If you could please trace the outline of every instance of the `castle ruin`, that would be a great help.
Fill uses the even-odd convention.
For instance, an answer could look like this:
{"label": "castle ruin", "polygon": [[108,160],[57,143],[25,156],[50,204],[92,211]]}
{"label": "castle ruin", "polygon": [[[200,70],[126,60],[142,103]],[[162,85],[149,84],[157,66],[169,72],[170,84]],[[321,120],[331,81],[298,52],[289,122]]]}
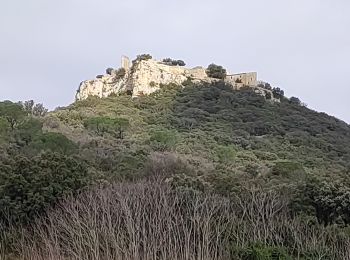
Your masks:
{"label": "castle ruin", "polygon": [[239,88],[245,86],[257,86],[258,81],[257,76],[257,72],[251,72],[247,73],[243,73],[228,75],[226,77],[226,81],[227,81],[233,85],[234,87]]}
{"label": "castle ruin", "polygon": [[[142,95],[148,95],[160,89],[164,85],[173,84],[182,85],[185,81],[190,80],[195,83],[201,82],[205,82],[209,83],[217,81],[219,79],[207,77],[206,68],[202,67],[188,68],[183,66],[164,64],[165,63],[154,59],[145,59],[131,64],[130,59],[126,56],[121,56],[121,67],[127,72],[121,77],[116,76],[117,70],[113,70],[112,72],[92,80],[87,80],[82,82],[76,95],[76,99],[79,100],[85,99],[90,96],[107,97],[112,94],[118,94],[122,92],[131,93],[134,97]],[[235,89],[239,89],[245,86],[253,87],[257,87],[258,84],[256,72],[249,72],[251,73],[228,74],[224,80]],[[133,70],[131,72],[131,65],[133,66]]]}
{"label": "castle ruin", "polygon": [[130,67],[130,61],[129,57],[123,55],[121,58],[121,68],[125,69],[126,72],[129,71]]}

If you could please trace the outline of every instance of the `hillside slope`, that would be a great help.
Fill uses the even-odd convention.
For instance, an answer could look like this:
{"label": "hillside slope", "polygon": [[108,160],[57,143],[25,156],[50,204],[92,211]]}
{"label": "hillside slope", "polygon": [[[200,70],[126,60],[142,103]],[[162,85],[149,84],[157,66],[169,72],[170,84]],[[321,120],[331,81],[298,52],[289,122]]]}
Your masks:
{"label": "hillside slope", "polygon": [[[10,223],[31,223],[39,213],[42,217],[28,232],[33,235],[25,238],[29,248],[37,248],[44,253],[46,249],[40,247],[49,244],[51,231],[71,225],[71,230],[77,228],[77,223],[70,221],[77,212],[86,212],[86,217],[96,213],[89,205],[104,205],[97,214],[102,214],[90,230],[102,225],[98,230],[105,230],[105,214],[109,214],[122,203],[122,210],[127,210],[126,205],[137,208],[145,203],[153,210],[141,209],[146,219],[153,219],[155,212],[166,210],[168,203],[187,205],[188,214],[182,215],[182,210],[171,213],[190,222],[196,218],[197,201],[203,201],[203,205],[210,205],[218,210],[213,221],[217,223],[217,213],[231,220],[220,219],[222,225],[231,226],[220,243],[220,256],[213,257],[212,252],[206,252],[214,259],[248,259],[245,255],[264,254],[272,257],[277,254],[304,259],[317,259],[321,255],[326,255],[330,259],[339,259],[349,255],[346,249],[350,239],[345,233],[350,223],[350,126],[336,118],[309,109],[282,96],[280,102],[273,102],[258,94],[251,88],[236,90],[222,81],[208,83],[188,83],[185,87],[173,84],[165,85],[151,95],[134,98],[128,95],[110,96],[106,98],[91,97],[55,111],[41,118],[29,116],[14,128],[0,128],[7,133],[0,139],[3,152],[0,167],[0,202],[4,210],[0,210],[0,223],[6,226]],[[46,210],[68,194],[72,196],[48,216],[50,222],[46,222]],[[97,245],[101,250],[128,259],[136,259],[121,252],[109,251],[102,245]],[[63,244],[77,234],[63,232],[60,238]],[[112,207],[107,202],[116,193],[126,199],[120,202],[118,195]],[[142,201],[145,197],[161,201],[165,208],[160,209],[152,200]],[[149,249],[143,248],[144,242],[135,242],[146,255]],[[80,218],[82,225],[90,226],[90,219]],[[110,239],[110,233],[100,234],[102,239]],[[203,211],[201,216],[211,218],[210,212]],[[65,244],[64,248],[73,250],[74,244]],[[166,224],[171,234],[173,220]],[[87,252],[94,247],[88,246],[80,253]],[[315,237],[323,237],[317,243],[313,242]],[[86,188],[98,184],[97,190]],[[192,250],[193,258],[198,252],[196,248]],[[38,232],[43,226],[47,227],[45,232]],[[82,190],[87,190],[79,196],[74,196]],[[121,181],[125,184],[107,185]],[[261,234],[263,226],[268,233]],[[121,226],[109,233],[125,228]],[[8,219],[8,212],[12,212],[12,217]],[[240,225],[246,225],[246,229],[240,229]],[[132,209],[130,214],[139,214]],[[122,239],[131,239],[126,235]]]}

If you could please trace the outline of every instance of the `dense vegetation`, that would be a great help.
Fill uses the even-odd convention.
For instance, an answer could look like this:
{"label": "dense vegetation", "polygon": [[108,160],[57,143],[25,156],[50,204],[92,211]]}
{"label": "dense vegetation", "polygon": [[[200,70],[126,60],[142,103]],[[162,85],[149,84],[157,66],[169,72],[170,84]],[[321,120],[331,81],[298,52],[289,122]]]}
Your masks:
{"label": "dense vegetation", "polygon": [[162,60],[163,63],[171,66],[184,66],[187,64],[182,60],[175,60],[170,58],[166,58]]}
{"label": "dense vegetation", "polygon": [[[127,95],[99,99],[91,97],[50,113],[27,113],[24,105],[7,102],[0,103],[0,216],[3,242],[0,249],[36,259],[54,259],[65,254],[68,259],[156,259],[176,258],[223,259],[343,259],[349,258],[350,190],[350,126],[337,119],[302,106],[299,99],[286,99],[282,90],[275,88],[273,95],[281,99],[281,103],[269,101],[248,88],[236,92],[222,82],[198,85],[187,84],[186,88],[173,85],[163,86],[159,92],[134,99]],[[162,241],[158,240],[160,230],[164,231]],[[111,226],[111,219],[117,221]],[[190,228],[194,233],[186,233]]]}
{"label": "dense vegetation", "polygon": [[227,73],[226,69],[219,65],[214,64],[210,64],[206,70],[206,75],[207,73],[208,77],[220,79],[225,79],[227,74]]}

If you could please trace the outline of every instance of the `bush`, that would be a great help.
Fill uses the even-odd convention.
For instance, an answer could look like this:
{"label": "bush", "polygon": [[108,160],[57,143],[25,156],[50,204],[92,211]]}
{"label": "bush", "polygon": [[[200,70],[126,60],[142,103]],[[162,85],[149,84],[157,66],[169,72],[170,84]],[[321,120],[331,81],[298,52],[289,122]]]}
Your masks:
{"label": "bush", "polygon": [[98,117],[91,117],[93,118],[89,118],[84,121],[84,125],[86,129],[94,131],[97,134],[102,136],[106,133],[113,134],[116,138],[123,139],[125,130],[127,129],[129,125],[129,121],[128,119],[120,118]]}
{"label": "bush", "polygon": [[16,156],[15,158],[0,162],[0,222],[7,224],[15,222],[18,223],[29,222],[32,218],[38,214],[42,214],[44,210],[56,202],[66,194],[74,193],[88,184],[91,176],[89,176],[86,164],[66,156],[48,152],[29,159],[22,156]]}
{"label": "bush", "polygon": [[61,133],[47,132],[49,133],[44,133],[40,135],[38,135],[31,145],[30,147],[38,151],[48,151],[60,153],[68,155],[74,154],[77,150],[78,148],[76,144]]}
{"label": "bush", "polygon": [[126,73],[126,70],[123,68],[121,68],[117,70],[116,73],[116,77],[117,79],[121,79],[125,77]]}
{"label": "bush", "polygon": [[290,216],[285,204],[276,194],[254,187],[246,191],[242,191],[231,199],[197,191],[189,188],[180,188],[172,189],[170,185],[159,181],[138,181],[134,183],[123,182],[118,184],[104,185],[87,191],[76,197],[66,199],[44,217],[32,224],[32,228],[22,231],[23,236],[17,246],[18,254],[25,259],[56,259],[63,254],[67,259],[75,258],[77,254],[82,259],[95,259],[97,254],[99,259],[209,259],[221,260],[228,259],[266,260],[271,259],[289,260],[307,256],[305,259],[336,259],[348,259],[349,254],[348,249],[349,238],[342,235],[336,235],[332,230],[317,226],[311,227]]}
{"label": "bush", "polygon": [[142,55],[137,55],[136,61],[135,59],[133,62],[133,63],[135,62],[144,60],[144,61],[152,59],[152,56],[149,54],[140,54]]}
{"label": "bush", "polygon": [[158,129],[160,130],[155,130],[151,132],[150,140],[152,145],[154,146],[156,150],[164,151],[167,150],[171,150],[175,147],[177,140],[177,132],[173,130],[163,129]]}
{"label": "bush", "polygon": [[0,102],[0,117],[4,118],[8,123],[12,131],[25,119],[26,115],[26,113],[22,105],[17,103],[14,103],[10,101],[3,101],[5,102]]}
{"label": "bush", "polygon": [[106,70],[106,74],[111,75],[112,75],[112,74],[114,71],[114,69],[112,68],[107,68]]}
{"label": "bush", "polygon": [[273,87],[272,91],[274,98],[279,99],[283,97],[284,97],[284,91],[278,87],[274,88]]}
{"label": "bush", "polygon": [[272,169],[272,173],[273,175],[280,176],[284,178],[297,179],[303,179],[307,176],[306,175],[305,171],[302,165],[296,162],[288,161],[278,161],[280,162],[276,162]]}
{"label": "bush", "polygon": [[300,106],[302,104],[299,98],[295,97],[291,97],[289,100],[290,103],[296,105]]}
{"label": "bush", "polygon": [[213,64],[210,64],[206,70],[206,75],[207,73],[208,77],[220,79],[225,79],[227,74],[226,69],[225,69],[221,66]]}
{"label": "bush", "polygon": [[182,60],[174,60],[170,58],[165,58],[167,59],[163,59],[163,63],[164,63],[171,66],[184,66],[187,64]]}

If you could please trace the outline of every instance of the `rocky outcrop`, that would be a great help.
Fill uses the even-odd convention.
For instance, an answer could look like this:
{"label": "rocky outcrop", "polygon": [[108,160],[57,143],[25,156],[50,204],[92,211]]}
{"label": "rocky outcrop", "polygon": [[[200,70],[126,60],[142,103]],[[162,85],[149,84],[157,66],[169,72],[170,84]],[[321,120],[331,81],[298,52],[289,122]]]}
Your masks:
{"label": "rocky outcrop", "polygon": [[198,67],[191,69],[178,66],[171,66],[155,60],[150,59],[148,60],[144,60],[136,61],[130,69],[126,69],[126,74],[122,77],[118,77],[116,71],[113,71],[109,74],[99,76],[95,79],[91,80],[83,81],[80,85],[76,95],[76,100],[83,100],[90,96],[97,96],[101,98],[106,97],[112,94],[116,94],[129,91],[134,96],[147,95],[159,90],[162,85],[166,85],[172,83],[180,85],[185,81],[189,79],[196,81],[213,81],[206,74],[204,68]]}
{"label": "rocky outcrop", "polygon": [[[123,57],[122,62],[123,68],[118,70],[108,69],[105,75],[96,76],[96,79],[84,81],[80,84],[76,94],[76,100],[83,100],[91,96],[96,96],[101,98],[110,96],[112,94],[129,93],[134,97],[142,95],[148,95],[160,89],[163,85],[174,84],[181,85],[186,81],[190,80],[195,83],[202,82],[211,82],[219,80],[207,76],[205,68],[201,67],[189,68],[178,66],[174,66],[158,61],[151,59],[139,59],[135,60],[130,69],[129,65],[130,63],[128,57]],[[231,85],[233,89],[239,89],[248,85],[254,89],[254,91],[270,100],[275,101],[271,91],[257,86],[257,73],[243,73],[239,74],[228,75],[225,82]]]}
{"label": "rocky outcrop", "polygon": [[171,83],[180,85],[188,79],[197,80],[209,80],[205,72],[205,69],[200,67],[199,68],[189,69],[184,67],[176,66],[170,66],[154,60],[149,60],[145,61],[141,61],[134,65],[133,71],[130,75],[129,83],[133,89],[133,96],[143,95],[147,95],[152,93],[158,90],[162,85],[166,85]]}
{"label": "rocky outcrop", "polygon": [[76,94],[76,100],[83,100],[91,96],[96,96],[101,98],[106,97],[112,94],[117,94],[122,91],[125,87],[127,83],[127,75],[122,76],[118,75],[116,70],[112,70],[109,74],[99,76],[95,79],[81,82]]}

